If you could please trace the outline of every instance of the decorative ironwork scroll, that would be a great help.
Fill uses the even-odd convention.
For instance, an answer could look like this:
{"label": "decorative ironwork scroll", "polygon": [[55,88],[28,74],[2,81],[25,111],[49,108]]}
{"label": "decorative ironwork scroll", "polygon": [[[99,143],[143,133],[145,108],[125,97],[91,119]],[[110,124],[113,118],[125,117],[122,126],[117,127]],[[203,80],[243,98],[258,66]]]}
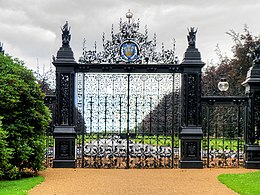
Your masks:
{"label": "decorative ironwork scroll", "polygon": [[[246,138],[246,142],[250,144],[255,144],[260,138],[260,99],[260,93],[255,92],[253,93],[249,93],[248,112],[247,118],[248,116],[247,125],[247,131],[245,136]],[[253,104],[253,108],[252,106]]]}
{"label": "decorative ironwork scroll", "polygon": [[183,124],[188,125],[193,125],[198,126],[201,122],[199,114],[201,113],[197,110],[199,110],[201,106],[200,99],[200,94],[201,88],[200,84],[201,76],[200,74],[186,74],[186,72],[183,76],[184,78],[183,80],[186,90],[183,91],[183,108],[184,110],[182,118],[183,120]]}
{"label": "decorative ironwork scroll", "polygon": [[70,84],[70,78],[69,74],[61,74],[60,79],[61,80],[60,83],[61,83],[60,88],[60,97],[61,95],[60,102],[60,110],[61,116],[60,114],[61,120],[61,124],[69,124],[69,115],[70,107],[69,109],[70,103]]}
{"label": "decorative ironwork scroll", "polygon": [[[175,73],[174,76],[174,91],[173,96],[174,110],[173,108],[174,114],[173,120],[174,128],[175,130],[179,130],[178,129],[181,125],[181,74],[179,73]],[[179,134],[179,131],[175,132],[178,134]]]}
{"label": "decorative ironwork scroll", "polygon": [[253,125],[255,125],[253,129],[254,131],[254,135],[256,143],[257,142],[259,142],[260,138],[260,92],[257,93],[256,91],[254,101],[255,101],[254,104],[255,102],[254,106],[255,104],[254,111],[254,120],[255,124]]}
{"label": "decorative ironwork scroll", "polygon": [[105,74],[77,73],[78,82],[77,89],[77,101],[78,109],[81,113],[84,106],[84,118],[86,126],[85,135],[87,142],[84,147],[85,167],[109,167],[122,168],[129,167],[150,168],[163,167],[168,168],[176,166],[178,155],[177,149],[173,153],[174,132],[177,124],[173,125],[174,111],[175,107],[180,108],[177,102],[173,105],[174,93],[174,87],[178,90],[181,86],[177,86],[178,82],[174,85],[174,79],[178,81],[180,77],[175,77],[171,74],[114,74],[116,73]]}
{"label": "decorative ironwork scroll", "polygon": [[74,112],[73,109],[73,101],[74,93],[71,93],[74,83],[74,73],[57,73],[56,75],[57,85],[56,83],[58,89],[60,89],[58,93],[57,100],[56,109],[55,119],[56,117],[56,125],[74,125],[74,118],[72,113]]}
{"label": "decorative ironwork scroll", "polygon": [[162,42],[161,52],[156,52],[157,40],[156,34],[154,34],[153,39],[149,39],[147,26],[145,26],[145,33],[139,33],[139,18],[137,22],[132,18],[133,14],[129,11],[126,15],[127,21],[123,22],[120,18],[119,28],[119,32],[115,34],[114,32],[114,28],[112,25],[111,34],[111,40],[105,40],[105,34],[103,34],[103,51],[99,52],[97,50],[96,41],[95,43],[94,50],[88,50],[86,46],[86,40],[83,41],[83,51],[82,55],[79,60],[80,64],[97,63],[107,63],[114,64],[123,63],[146,64],[150,63],[169,64],[178,64],[178,59],[175,55],[175,41],[173,38],[172,49],[166,50]]}

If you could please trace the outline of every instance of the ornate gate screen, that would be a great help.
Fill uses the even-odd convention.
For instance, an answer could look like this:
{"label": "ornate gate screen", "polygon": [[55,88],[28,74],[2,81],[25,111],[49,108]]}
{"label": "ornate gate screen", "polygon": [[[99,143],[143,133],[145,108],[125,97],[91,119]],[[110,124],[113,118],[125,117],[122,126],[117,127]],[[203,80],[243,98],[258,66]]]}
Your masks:
{"label": "ornate gate screen", "polygon": [[178,133],[180,101],[179,97],[180,81],[180,74],[169,74],[117,73],[77,73],[78,84],[77,93],[77,102],[78,108],[84,119],[85,125],[84,140],[85,142],[83,152],[85,167],[118,167],[116,168],[139,167],[153,168],[160,167],[174,167],[174,156],[177,162],[178,156],[178,150],[173,148],[178,146]]}
{"label": "ornate gate screen", "polygon": [[[87,50],[86,41],[84,41],[82,55],[77,63],[74,58],[72,50],[69,45],[70,37],[70,29],[67,22],[62,29],[62,44],[53,63],[56,67],[57,99],[56,125],[54,129],[55,149],[54,167],[75,167],[76,160],[78,166],[84,167],[107,168],[157,168],[161,167],[166,168],[176,167],[179,161],[182,168],[198,168],[202,166],[200,147],[202,138],[200,93],[201,89],[201,69],[204,65],[199,52],[195,45],[197,29],[191,28],[187,37],[188,41],[188,46],[181,65],[175,55],[175,43],[173,42],[172,49],[165,50],[163,43],[160,52],[156,50],[157,41],[155,34],[151,40],[148,39],[148,31],[145,26],[145,34],[139,33],[139,20],[135,22],[130,11],[126,15],[127,21],[119,23],[119,32],[115,34],[112,26],[111,40],[106,40],[103,34],[103,51],[97,52],[95,43],[94,50]],[[70,152],[65,151],[67,156],[62,156],[57,153],[63,146],[64,141],[69,141],[68,146],[73,145],[76,137],[77,151],[72,146]],[[187,145],[196,143],[197,154],[190,156],[185,153]],[[179,158],[179,135],[181,135],[182,154]],[[74,116],[74,106],[75,102],[78,116]],[[80,122],[76,124],[75,117]],[[180,96],[184,97],[181,102]]]}
{"label": "ornate gate screen", "polygon": [[[139,20],[134,21],[133,14],[129,11],[126,15],[127,21],[119,23],[119,32],[115,34],[113,26],[111,32],[111,40],[106,40],[103,33],[103,51],[97,52],[95,43],[94,50],[87,50],[86,41],[84,41],[82,55],[77,63],[69,43],[71,38],[68,22],[62,27],[62,45],[53,59],[53,63],[56,68],[56,93],[55,116],[53,134],[55,145],[53,167],[62,168],[69,167],[74,168],[77,163],[84,167],[130,168],[135,167],[140,168],[175,167],[186,168],[221,167],[231,166],[236,167],[242,163],[243,153],[243,144],[245,149],[245,168],[260,168],[260,147],[257,142],[259,138],[259,77],[260,73],[259,46],[255,47],[253,65],[248,72],[246,81],[242,82],[246,89],[247,97],[201,96],[202,87],[201,82],[203,62],[199,51],[196,47],[196,37],[197,29],[191,26],[187,35],[188,45],[181,64],[178,64],[178,60],[175,55],[175,43],[173,42],[172,49],[166,51],[162,43],[161,52],[156,51],[157,39],[155,34],[152,40],[148,40],[148,31],[145,26],[145,34],[139,33]],[[205,122],[202,128],[202,105],[204,101]],[[75,106],[81,123],[75,125]],[[231,109],[215,105],[220,103],[231,104]],[[74,146],[77,136],[77,152]]]}

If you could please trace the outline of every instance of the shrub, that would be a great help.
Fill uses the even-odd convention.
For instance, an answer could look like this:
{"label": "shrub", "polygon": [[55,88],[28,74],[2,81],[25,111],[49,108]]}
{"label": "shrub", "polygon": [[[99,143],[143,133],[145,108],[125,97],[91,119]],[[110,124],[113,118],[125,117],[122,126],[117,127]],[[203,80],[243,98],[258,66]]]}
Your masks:
{"label": "shrub", "polygon": [[44,104],[44,96],[32,72],[23,66],[23,63],[17,59],[13,59],[9,56],[0,54],[0,116],[2,116],[2,124],[0,144],[0,154],[5,153],[1,159],[0,165],[1,167],[0,178],[5,178],[14,179],[20,177],[22,172],[30,170],[34,171],[35,173],[41,169],[43,165],[45,150],[45,131],[48,126],[50,119],[50,113],[48,109]]}

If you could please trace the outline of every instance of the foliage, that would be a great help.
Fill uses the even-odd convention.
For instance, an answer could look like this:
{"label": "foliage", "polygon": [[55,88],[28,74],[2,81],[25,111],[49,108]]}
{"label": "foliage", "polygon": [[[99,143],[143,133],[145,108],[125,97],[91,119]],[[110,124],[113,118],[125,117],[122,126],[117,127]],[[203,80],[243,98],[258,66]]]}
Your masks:
{"label": "foliage", "polygon": [[28,191],[37,185],[44,181],[44,177],[40,176],[35,177],[25,178],[19,180],[11,181],[0,181],[0,195],[9,195],[13,194],[18,195],[24,195],[28,194]]}
{"label": "foliage", "polygon": [[230,188],[236,192],[240,194],[246,194],[255,195],[259,194],[260,190],[260,172],[258,171],[256,172],[240,174],[223,174],[218,176],[218,178],[222,183],[226,185]]}
{"label": "foliage", "polygon": [[[245,96],[245,88],[241,85],[246,79],[247,72],[252,65],[253,60],[252,51],[256,46],[260,44],[260,38],[253,35],[245,25],[243,33],[239,34],[232,30],[227,33],[231,37],[234,42],[234,44],[232,48],[233,56],[229,58],[221,53],[221,52],[218,46],[216,50],[219,59],[219,63],[215,66],[208,66],[203,74],[202,81],[202,88],[203,96]],[[220,127],[226,124],[226,128],[235,129],[238,119],[237,117],[238,111],[235,104],[233,107],[234,108],[225,106],[220,107],[212,106],[211,109],[211,115],[209,121],[215,121],[215,125],[217,125],[220,133],[224,128]],[[220,82],[221,77],[225,77],[229,83],[229,87],[228,91],[224,92],[220,92],[217,87],[219,80]],[[243,117],[243,113],[239,119],[241,126],[244,120]],[[242,127],[238,130],[240,131],[238,136],[243,136]],[[206,112],[205,109],[203,113],[203,118],[206,119]],[[235,130],[234,134],[238,133]],[[204,123],[203,126],[207,126]]]}
{"label": "foliage", "polygon": [[54,95],[55,93],[55,73],[51,67],[48,71],[43,70],[43,72],[42,74],[38,71],[34,73],[35,76],[37,81],[39,84],[42,91],[43,92],[47,95]]}
{"label": "foliage", "polygon": [[45,131],[49,123],[50,117],[49,109],[44,104],[44,96],[32,72],[24,67],[22,62],[17,59],[13,59],[9,56],[0,54],[0,116],[3,116],[2,121],[3,134],[2,145],[6,145],[7,147],[0,148],[1,152],[5,152],[2,150],[7,150],[7,157],[0,161],[5,164],[1,168],[4,174],[0,178],[1,179],[12,179],[19,178],[22,172],[29,169],[35,172],[39,171],[42,167],[45,153]]}
{"label": "foliage", "polygon": [[[44,70],[42,74],[41,75],[39,71],[35,72],[34,73],[37,82],[40,86],[41,90],[46,96],[51,95],[55,95],[55,84],[54,86],[55,80],[55,75],[54,71],[50,68],[49,70],[45,72]],[[50,104],[50,102],[45,102],[46,106],[47,105],[51,112],[51,115],[52,119],[54,119],[55,115],[55,103],[53,100]],[[46,129],[46,134],[47,136],[52,135],[53,131],[54,121],[55,120],[51,120],[47,130]],[[46,140],[47,142],[47,137]]]}
{"label": "foliage", "polygon": [[220,80],[220,76],[225,76],[230,86],[229,90],[224,94],[229,95],[244,95],[245,88],[241,84],[246,78],[247,72],[252,65],[252,51],[256,46],[260,44],[260,38],[253,35],[249,30],[246,25],[242,34],[237,33],[232,30],[226,33],[233,39],[234,43],[233,48],[232,46],[233,57],[229,58],[223,55],[218,46],[216,50],[219,58],[219,63],[215,66],[208,66],[202,78],[203,82],[202,90],[203,88],[203,95],[223,95],[218,91],[217,84]]}
{"label": "foliage", "polygon": [[13,149],[8,147],[8,143],[6,140],[7,136],[7,132],[3,130],[2,126],[2,122],[1,121],[2,117],[0,117],[0,178],[5,177],[6,174],[8,178],[11,178],[16,175],[16,168],[11,165],[10,161],[11,157],[12,159]]}

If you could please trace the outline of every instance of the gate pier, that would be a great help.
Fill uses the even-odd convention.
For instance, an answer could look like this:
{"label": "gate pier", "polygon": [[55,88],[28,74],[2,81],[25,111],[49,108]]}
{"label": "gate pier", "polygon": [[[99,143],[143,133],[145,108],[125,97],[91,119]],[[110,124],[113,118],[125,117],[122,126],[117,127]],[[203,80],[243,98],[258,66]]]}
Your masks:
{"label": "gate pier", "polygon": [[260,113],[260,56],[259,58],[260,52],[260,46],[258,46],[258,50],[254,51],[254,55],[255,59],[254,60],[253,65],[249,70],[247,74],[247,78],[246,79],[242,84],[245,88],[245,92],[246,94],[249,98],[248,107],[247,132],[245,136],[246,141],[245,148],[245,160],[244,164],[245,168],[260,168],[260,147],[258,143],[256,143],[260,136],[260,117],[259,119]]}
{"label": "gate pier", "polygon": [[189,45],[184,55],[183,63],[179,64],[183,67],[183,71],[182,84],[183,82],[182,91],[182,95],[183,99],[182,106],[182,125],[180,133],[181,143],[181,154],[179,164],[179,168],[203,168],[203,162],[201,158],[201,141],[203,137],[201,122],[201,70],[205,63],[201,61],[201,56],[199,51],[195,46],[196,38],[196,34],[197,30],[194,32],[194,28],[190,28],[189,36],[187,36]]}
{"label": "gate pier", "polygon": [[67,21],[62,30],[62,45],[57,53],[57,57],[53,59],[53,63],[56,68],[56,104],[55,123],[53,135],[55,140],[55,156],[53,162],[53,168],[72,168],[76,167],[75,152],[75,141],[76,133],[74,127],[74,83],[75,77],[74,68],[77,63],[75,62],[73,52],[69,45],[71,34],[70,36],[70,32]]}

